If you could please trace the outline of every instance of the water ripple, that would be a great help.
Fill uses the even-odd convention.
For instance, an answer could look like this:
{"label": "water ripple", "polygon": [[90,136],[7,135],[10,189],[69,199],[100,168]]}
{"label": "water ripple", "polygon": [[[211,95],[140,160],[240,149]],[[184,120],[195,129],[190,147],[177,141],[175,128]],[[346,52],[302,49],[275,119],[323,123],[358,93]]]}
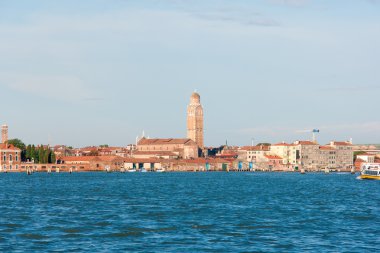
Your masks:
{"label": "water ripple", "polygon": [[380,216],[380,182],[357,180],[349,174],[312,174],[302,175],[290,173],[156,173],[97,173],[51,174],[37,173],[32,176],[8,173],[0,175],[0,252],[172,252],[379,252]]}

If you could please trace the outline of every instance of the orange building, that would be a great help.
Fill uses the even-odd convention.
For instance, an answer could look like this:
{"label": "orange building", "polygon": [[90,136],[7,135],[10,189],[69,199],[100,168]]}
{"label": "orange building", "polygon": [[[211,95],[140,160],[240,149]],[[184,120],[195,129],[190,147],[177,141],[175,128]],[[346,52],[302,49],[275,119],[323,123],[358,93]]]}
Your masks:
{"label": "orange building", "polygon": [[1,143],[3,144],[0,144],[0,152],[1,156],[0,163],[0,171],[7,171],[18,170],[21,163],[21,150],[13,145],[5,143]]}

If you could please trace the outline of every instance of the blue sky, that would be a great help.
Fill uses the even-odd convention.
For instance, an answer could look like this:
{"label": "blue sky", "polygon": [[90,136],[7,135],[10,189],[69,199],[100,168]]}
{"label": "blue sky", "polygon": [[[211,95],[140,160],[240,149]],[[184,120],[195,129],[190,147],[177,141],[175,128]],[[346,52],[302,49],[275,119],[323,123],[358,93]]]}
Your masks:
{"label": "blue sky", "polygon": [[233,145],[249,145],[253,137],[256,142],[278,142],[312,138],[307,130],[317,128],[321,130],[318,139],[321,143],[352,138],[355,143],[380,143],[379,97],[380,93],[380,0],[319,0],[230,0],[90,0],[74,1],[34,0],[0,0],[0,122],[10,125],[10,137],[18,137],[26,143],[44,143],[82,146],[103,144],[128,145],[144,130],[151,137],[186,137],[186,108],[191,94],[195,89],[200,93],[205,112],[205,145],[222,145],[226,139]]}

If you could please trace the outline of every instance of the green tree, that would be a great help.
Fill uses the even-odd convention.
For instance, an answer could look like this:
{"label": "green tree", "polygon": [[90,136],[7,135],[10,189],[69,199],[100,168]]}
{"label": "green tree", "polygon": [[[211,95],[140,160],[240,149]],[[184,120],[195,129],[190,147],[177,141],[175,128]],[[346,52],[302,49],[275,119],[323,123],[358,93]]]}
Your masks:
{"label": "green tree", "polygon": [[31,159],[33,159],[35,163],[38,163],[39,159],[38,158],[38,153],[36,149],[35,145],[32,145],[31,150]]}
{"label": "green tree", "polygon": [[26,150],[26,145],[19,139],[10,139],[12,140],[8,140],[8,144],[11,144],[18,148],[22,150]]}
{"label": "green tree", "polygon": [[260,143],[255,146],[271,146],[271,144],[269,143]]}
{"label": "green tree", "polygon": [[8,144],[12,144],[13,145],[21,150],[21,161],[25,161],[26,159],[26,146],[21,140],[16,138],[17,139],[14,139],[8,140]]}
{"label": "green tree", "polygon": [[26,149],[26,159],[28,159],[30,161],[32,157],[32,146],[29,144]]}
{"label": "green tree", "polygon": [[56,163],[56,157],[54,152],[52,150],[50,153],[49,159],[49,163],[53,163],[52,164]]}
{"label": "green tree", "polygon": [[39,164],[44,163],[44,150],[43,145],[40,145],[38,152],[38,162],[41,163]]}
{"label": "green tree", "polygon": [[51,152],[49,148],[45,149],[44,150],[44,156],[43,163],[49,163],[50,153]]}

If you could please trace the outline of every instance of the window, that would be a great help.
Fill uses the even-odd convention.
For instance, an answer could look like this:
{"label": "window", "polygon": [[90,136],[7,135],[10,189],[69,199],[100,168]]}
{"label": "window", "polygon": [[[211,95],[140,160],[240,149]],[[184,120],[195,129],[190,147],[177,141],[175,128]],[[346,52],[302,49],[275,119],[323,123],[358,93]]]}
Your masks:
{"label": "window", "polygon": [[12,170],[12,165],[9,166],[10,170]]}
{"label": "window", "polygon": [[13,157],[11,153],[9,156],[9,160],[12,161],[13,159]]}

